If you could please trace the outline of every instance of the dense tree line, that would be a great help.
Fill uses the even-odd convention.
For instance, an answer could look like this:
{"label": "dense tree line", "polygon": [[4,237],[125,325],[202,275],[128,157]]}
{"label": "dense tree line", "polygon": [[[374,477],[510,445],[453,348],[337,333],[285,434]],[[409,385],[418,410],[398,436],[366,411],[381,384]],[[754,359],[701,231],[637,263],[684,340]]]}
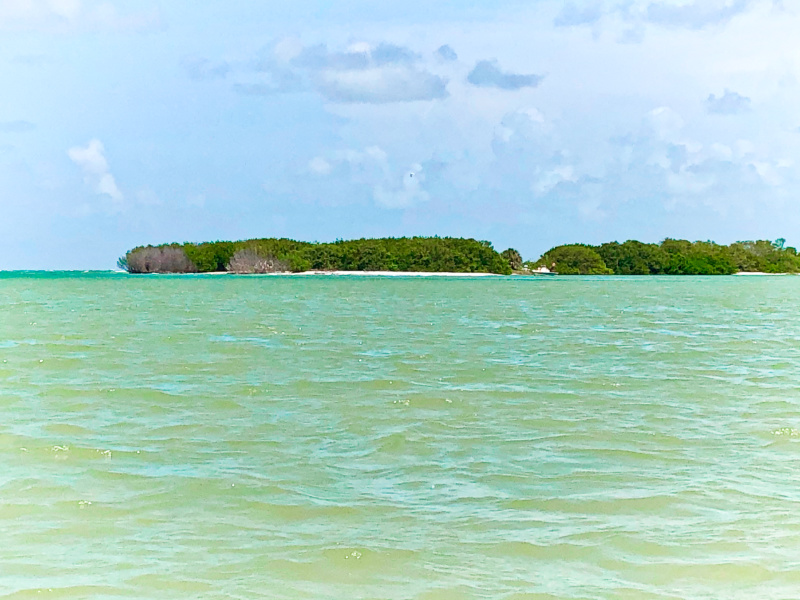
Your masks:
{"label": "dense tree line", "polygon": [[183,273],[227,271],[237,273],[297,272],[310,270],[460,272],[509,274],[513,272],[524,273],[543,265],[562,275],[725,275],[737,272],[800,273],[800,257],[795,248],[785,246],[785,239],[736,242],[728,246],[702,241],[693,242],[668,238],[656,245],[630,240],[623,243],[611,242],[596,246],[581,244],[562,245],[551,249],[535,262],[524,262],[519,252],[510,248],[498,254],[489,242],[458,238],[415,237],[404,238],[363,239],[328,243],[312,243],[272,238],[232,242],[222,241],[197,244],[188,243],[134,248],[119,260],[118,266],[132,273]]}
{"label": "dense tree line", "polygon": [[[497,253],[489,242],[458,238],[414,237],[399,238],[365,239],[327,243],[311,243],[285,239],[258,239],[234,242],[221,241],[197,244],[175,244],[134,248],[118,261],[118,267],[133,273],[173,273],[230,271],[247,273],[266,272],[298,272],[310,270],[458,272],[511,274],[512,270],[509,259]],[[521,257],[514,251],[513,262],[521,266]]]}
{"label": "dense tree line", "polygon": [[728,246],[703,241],[693,242],[668,238],[659,244],[648,244],[632,240],[623,243],[611,242],[596,246],[576,244],[558,246],[548,251],[536,262],[524,263],[529,269],[544,266],[561,274],[597,275],[602,274],[631,275],[726,275],[738,272],[800,273],[800,258],[795,248],[785,246],[785,240],[781,239],[771,242],[762,240],[737,242]]}

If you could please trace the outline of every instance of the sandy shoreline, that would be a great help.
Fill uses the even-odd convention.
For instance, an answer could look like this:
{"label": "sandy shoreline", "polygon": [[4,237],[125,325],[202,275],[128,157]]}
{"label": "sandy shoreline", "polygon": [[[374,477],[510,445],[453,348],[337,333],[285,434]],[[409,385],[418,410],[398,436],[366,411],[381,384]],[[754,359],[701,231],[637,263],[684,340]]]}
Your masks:
{"label": "sandy shoreline", "polygon": [[[364,276],[387,277],[503,277],[503,275],[491,273],[470,273],[448,272],[411,272],[389,271],[305,271],[296,273],[288,272],[257,274],[238,274],[238,275],[259,276],[290,276],[294,277],[324,275],[327,276]],[[237,273],[225,272],[211,272],[207,273],[198,273],[198,275],[237,275]]]}
{"label": "sandy shoreline", "polygon": [[392,277],[502,277],[502,275],[491,273],[470,273],[448,272],[411,272],[389,271],[305,271],[307,272],[293,273],[292,275],[302,276],[315,275],[350,276],[369,276]]}
{"label": "sandy shoreline", "polygon": [[[411,272],[389,271],[313,271],[299,272],[253,273],[234,273],[226,271],[221,271],[197,273],[166,273],[165,275],[216,276],[281,277],[333,276],[357,277],[361,276],[380,277],[439,277],[462,278],[489,277],[507,277],[506,275],[491,273],[436,272]],[[733,274],[733,276],[757,276],[798,275],[794,273],[781,273],[751,272],[741,271]],[[541,278],[543,274],[528,273],[524,274],[516,273],[513,275]],[[160,273],[151,273],[148,275],[157,275]],[[555,276],[555,272],[547,276]],[[612,274],[611,277],[619,277]]]}
{"label": "sandy shoreline", "polygon": [[794,275],[794,273],[778,273],[756,272],[751,272],[741,271],[734,274],[737,276],[763,276],[784,275]]}

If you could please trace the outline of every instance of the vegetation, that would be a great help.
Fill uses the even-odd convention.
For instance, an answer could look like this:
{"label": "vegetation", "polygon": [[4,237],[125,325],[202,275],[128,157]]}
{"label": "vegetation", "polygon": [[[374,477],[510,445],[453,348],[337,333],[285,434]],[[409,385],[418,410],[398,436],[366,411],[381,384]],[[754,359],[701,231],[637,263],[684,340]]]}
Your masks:
{"label": "vegetation", "polygon": [[170,246],[152,247],[143,248],[134,253],[130,253],[118,261],[118,266],[124,266],[129,272],[142,273],[190,273],[197,272],[197,268],[188,258],[183,249],[177,246],[171,245]]}
{"label": "vegetation", "polygon": [[232,271],[248,273],[290,271],[297,272],[309,270],[453,272],[510,274],[512,270],[509,260],[495,251],[489,242],[471,239],[414,237],[406,238],[365,239],[328,243],[310,243],[284,239],[258,239],[235,242],[218,242],[139,247],[130,251],[118,261],[118,266],[132,273],[176,273]]}
{"label": "vegetation", "polygon": [[241,274],[261,274],[283,272],[290,272],[290,266],[288,262],[277,259],[274,255],[262,256],[252,248],[243,248],[235,252],[228,263],[227,270],[234,273]]}
{"label": "vegetation", "polygon": [[557,246],[544,254],[533,267],[545,266],[556,273],[567,275],[601,275],[612,274],[597,251],[590,246],[579,244]]}
{"label": "vegetation", "polygon": [[509,267],[514,271],[519,271],[523,269],[523,260],[521,255],[516,249],[510,248],[501,253],[501,256],[508,261]]}
{"label": "vegetation", "polygon": [[313,243],[271,238],[232,242],[224,241],[195,244],[191,243],[141,247],[133,249],[118,261],[118,267],[133,273],[186,273],[203,272],[266,273],[315,270],[326,271],[406,271],[510,274],[514,272],[525,272],[543,266],[562,275],[725,275],[737,272],[800,273],[800,257],[795,248],[787,247],[784,239],[737,242],[726,246],[707,241],[693,242],[668,238],[656,245],[630,240],[623,243],[611,242],[595,246],[580,244],[561,245],[551,249],[535,262],[524,262],[519,252],[512,247],[498,254],[489,242],[458,238],[414,237],[405,238],[362,239],[329,243]]}
{"label": "vegetation", "polygon": [[667,238],[659,244],[648,244],[632,240],[623,243],[611,242],[596,246],[575,244],[554,247],[534,263],[526,263],[527,268],[545,266],[561,274],[573,274],[588,275],[611,273],[618,275],[728,275],[737,272],[800,273],[800,257],[794,248],[785,246],[785,240],[737,242],[728,246],[720,245],[710,242],[692,242]]}

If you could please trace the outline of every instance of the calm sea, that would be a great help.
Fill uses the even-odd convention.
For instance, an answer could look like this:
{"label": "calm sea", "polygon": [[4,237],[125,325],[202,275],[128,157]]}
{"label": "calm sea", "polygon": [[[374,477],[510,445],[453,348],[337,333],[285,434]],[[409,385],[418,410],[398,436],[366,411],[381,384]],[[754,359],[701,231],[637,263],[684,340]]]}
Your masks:
{"label": "calm sea", "polygon": [[800,278],[440,278],[151,276],[35,274],[0,275],[0,597],[11,599],[485,599],[786,599],[800,596]]}

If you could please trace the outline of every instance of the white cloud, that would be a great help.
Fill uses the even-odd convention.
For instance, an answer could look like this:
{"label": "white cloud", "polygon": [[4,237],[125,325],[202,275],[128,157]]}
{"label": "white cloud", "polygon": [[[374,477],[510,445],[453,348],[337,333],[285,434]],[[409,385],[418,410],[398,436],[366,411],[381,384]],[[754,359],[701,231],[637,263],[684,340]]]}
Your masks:
{"label": "white cloud", "polygon": [[68,157],[83,170],[85,182],[98,194],[108,196],[117,206],[123,202],[124,197],[118,186],[107,161],[103,144],[98,139],[92,139],[85,148],[79,146],[68,149]]}
{"label": "white cloud", "polygon": [[429,200],[429,194],[423,187],[426,178],[423,164],[413,163],[406,169],[401,171],[391,162],[388,154],[379,146],[372,146],[361,150],[346,150],[333,153],[330,158],[318,156],[309,161],[308,170],[318,178],[326,178],[326,189],[330,190],[330,186],[340,185],[368,190],[372,199],[378,206],[389,209],[405,209]]}
{"label": "white cloud", "polygon": [[469,74],[467,78],[470,83],[476,86],[483,87],[492,87],[507,90],[517,90],[528,87],[536,87],[541,83],[543,76],[532,74],[518,74],[503,71],[495,60],[481,60],[475,66]]}
{"label": "white cloud", "polygon": [[328,161],[321,157],[315,157],[310,161],[308,166],[310,171],[315,174],[324,176],[330,174],[332,170],[332,166]]}
{"label": "white cloud", "polygon": [[680,136],[685,124],[683,118],[675,111],[669,107],[662,106],[651,111],[645,116],[645,125],[656,138],[660,140],[674,140]]}
{"label": "white cloud", "polygon": [[618,160],[608,157],[602,171],[595,180],[600,184],[603,203],[608,206],[630,202],[642,203],[652,198],[659,199],[664,207],[686,206],[690,207],[705,206],[721,214],[737,211],[744,212],[756,210],[759,205],[777,202],[780,188],[793,180],[793,161],[777,156],[747,140],[740,140],[724,143],[704,132],[696,130],[671,108],[662,107],[645,114],[638,132],[632,132],[620,140],[617,152]]}
{"label": "white cloud", "polygon": [[551,169],[540,170],[538,176],[533,185],[533,191],[538,195],[543,195],[551,191],[559,184],[563,182],[575,182],[576,180],[574,169],[571,165],[557,166]]}
{"label": "white cloud", "polygon": [[304,47],[302,43],[299,39],[292,37],[288,37],[280,40],[274,45],[273,52],[276,59],[281,62],[287,63],[297,58],[302,52]]}
{"label": "white cloud", "polygon": [[751,103],[751,99],[725,88],[724,94],[718,98],[715,94],[709,95],[706,102],[706,106],[709,113],[721,115],[730,115],[739,114],[750,110]]}
{"label": "white cloud", "polygon": [[381,104],[383,103],[421,101],[439,99],[447,96],[446,84],[443,79],[428,72],[404,67],[391,66],[361,70],[332,70],[321,73],[317,80],[318,89],[323,96],[332,102]]}
{"label": "white cloud", "polygon": [[685,27],[691,29],[702,29],[709,26],[723,24],[747,10],[753,4],[752,0],[696,0],[692,2],[678,2],[670,1],[652,2],[646,5],[644,12],[646,20],[652,23],[672,27]]}
{"label": "white cloud", "polygon": [[[670,228],[685,214],[747,215],[750,210],[767,215],[783,202],[788,206],[800,189],[800,164],[786,161],[800,150],[794,107],[800,99],[800,54],[789,44],[799,20],[768,6],[770,0],[739,4],[711,1],[708,10],[694,1],[674,2],[692,10],[669,12],[664,1],[647,13],[653,2],[631,1],[627,15],[618,11],[619,3],[598,1],[590,12],[574,10],[563,17],[564,25],[594,21],[599,4],[605,4],[597,27],[617,27],[608,35],[593,36],[594,30],[552,26],[560,6],[552,1],[550,14],[522,16],[519,23],[496,23],[426,39],[430,47],[412,46],[419,57],[415,67],[448,78],[448,96],[434,103],[381,106],[326,105],[325,111],[342,119],[338,133],[349,148],[381,147],[390,158],[384,162],[367,160],[362,151],[349,162],[315,149],[328,163],[331,188],[314,187],[315,198],[347,197],[349,202],[367,201],[356,190],[373,190],[371,201],[385,207],[427,204],[434,214],[476,214],[480,208],[494,224],[512,214],[556,215],[564,223],[607,219],[609,228],[623,222],[631,231],[640,226],[643,215],[676,215],[671,225],[647,226]],[[360,82],[375,67],[359,66],[355,56],[338,56],[318,71]],[[500,60],[483,74],[484,87],[468,83],[469,70],[484,57],[488,47]],[[545,82],[537,88],[527,87],[515,93],[498,93],[485,85],[513,88],[531,80],[514,80],[515,74],[548,73]],[[641,24],[646,34],[638,46],[620,45],[616,34],[624,28]],[[434,52],[444,40],[458,48],[460,59],[448,62]],[[401,170],[415,161],[425,166],[414,188]],[[367,47],[355,44],[349,50],[367,55]],[[719,118],[746,108],[739,118]]]}
{"label": "white cloud", "polygon": [[[245,95],[268,95],[308,91],[315,91],[330,102],[340,104],[380,104],[435,100],[447,97],[447,80],[421,65],[421,56],[407,47],[383,42],[375,45],[360,41],[350,43],[343,52],[331,50],[324,44],[305,46],[295,38],[286,38],[276,43],[268,54],[257,61],[257,78],[251,77],[245,82],[243,72],[234,85],[234,90]],[[218,64],[204,60],[203,66]]]}
{"label": "white cloud", "polygon": [[583,25],[590,25],[595,23],[601,19],[603,15],[603,8],[601,4],[597,2],[589,3],[579,6],[572,2],[567,2],[553,21],[556,27],[567,27]]}
{"label": "white cloud", "polygon": [[60,19],[66,21],[74,20],[83,8],[80,0],[0,0],[0,23],[27,22],[39,22],[49,19]]}
{"label": "white cloud", "polygon": [[113,4],[107,1],[87,0],[0,0],[0,30],[21,31],[69,32],[84,31],[124,31],[149,29],[160,26],[160,16],[158,12],[121,14]]}
{"label": "white cloud", "polygon": [[399,182],[393,181],[377,185],[374,190],[374,198],[380,206],[390,209],[403,209],[429,200],[429,195],[421,186],[425,179],[423,167],[419,164],[414,164],[407,172],[403,174]]}
{"label": "white cloud", "polygon": [[625,35],[630,38],[631,34],[638,41],[642,33],[641,28],[645,25],[652,25],[665,28],[677,29],[700,30],[723,25],[748,11],[756,4],[757,0],[656,0],[588,1],[577,4],[572,2],[565,3],[553,21],[556,27],[596,26],[601,20],[613,21],[617,20],[632,28],[626,30]]}
{"label": "white cloud", "polygon": [[544,196],[553,191],[559,184],[577,181],[575,166],[570,163],[569,153],[555,134],[552,125],[541,112],[532,107],[526,107],[505,115],[496,131],[492,146],[495,160],[491,167],[492,171],[486,179],[501,189],[508,189],[509,182],[516,180],[521,200],[530,200],[531,192],[536,196]]}

